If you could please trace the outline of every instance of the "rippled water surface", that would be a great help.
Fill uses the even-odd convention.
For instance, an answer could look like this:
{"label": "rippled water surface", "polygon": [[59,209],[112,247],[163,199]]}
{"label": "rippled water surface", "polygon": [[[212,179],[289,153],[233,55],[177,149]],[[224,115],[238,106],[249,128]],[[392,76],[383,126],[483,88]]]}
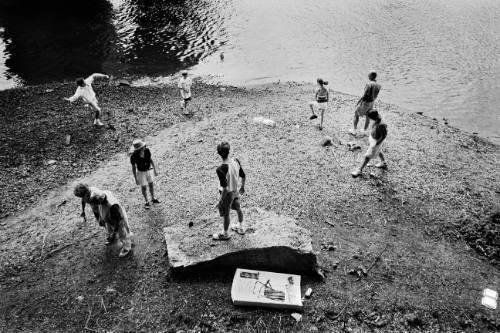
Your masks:
{"label": "rippled water surface", "polygon": [[384,86],[379,99],[398,104],[412,111],[422,111],[437,118],[447,118],[451,124],[472,132],[477,132],[499,143],[500,67],[500,0],[490,0],[215,0],[157,1],[129,0],[88,0],[78,9],[61,0],[42,2],[31,0],[3,0],[0,4],[0,88],[71,78],[95,71],[102,71],[116,75],[167,76],[185,67],[216,82],[245,85],[288,80],[314,82],[318,75],[328,80],[333,89],[360,95],[368,71],[373,68],[379,72],[379,82]]}

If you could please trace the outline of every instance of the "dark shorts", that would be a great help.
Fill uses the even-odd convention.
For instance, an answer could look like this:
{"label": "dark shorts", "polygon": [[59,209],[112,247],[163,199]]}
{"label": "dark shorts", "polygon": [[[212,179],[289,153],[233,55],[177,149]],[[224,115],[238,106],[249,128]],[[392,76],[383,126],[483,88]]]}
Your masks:
{"label": "dark shorts", "polygon": [[190,97],[186,98],[184,98],[184,102],[192,101],[190,100],[193,98]]}
{"label": "dark shorts", "polygon": [[240,206],[239,197],[236,197],[235,193],[232,191],[229,192],[226,192],[221,198],[218,204],[218,206],[219,212],[221,217],[227,216],[231,213],[230,212],[231,209],[236,210],[240,210]]}

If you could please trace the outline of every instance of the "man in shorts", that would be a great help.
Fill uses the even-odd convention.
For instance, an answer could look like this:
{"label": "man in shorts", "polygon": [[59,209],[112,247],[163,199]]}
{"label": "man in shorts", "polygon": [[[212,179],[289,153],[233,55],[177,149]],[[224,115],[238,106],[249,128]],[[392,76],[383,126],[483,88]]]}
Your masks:
{"label": "man in shorts", "polygon": [[[230,238],[228,231],[230,223],[230,210],[232,209],[237,211],[239,224],[231,226],[231,229],[241,235],[245,233],[242,225],[243,219],[243,214],[240,207],[239,195],[245,193],[245,185],[246,177],[244,172],[238,159],[229,158],[230,146],[228,142],[222,142],[217,147],[217,151],[222,159],[222,164],[215,170],[218,176],[221,189],[220,191],[221,195],[218,205],[217,204],[220,215],[223,219],[223,232],[217,233],[213,235],[213,240],[229,240]],[[241,186],[238,190],[239,184],[239,178],[241,178]]]}
{"label": "man in shorts", "polygon": [[[369,110],[373,109],[374,103],[381,89],[381,85],[376,82],[377,72],[371,71],[368,76],[369,82],[366,84],[364,93],[362,97],[358,101],[356,105],[355,115],[354,113],[353,128],[348,132],[353,135],[356,135],[357,125],[360,117],[364,117]],[[366,133],[370,121],[366,117],[364,128],[364,132]]]}
{"label": "man in shorts", "polygon": [[96,95],[92,87],[92,84],[95,78],[105,78],[109,79],[109,76],[104,74],[94,73],[85,79],[81,78],[76,80],[77,89],[74,95],[68,98],[63,99],[70,102],[74,102],[81,97],[85,104],[91,106],[95,113],[94,125],[101,126],[105,125],[100,121],[101,109],[98,105]]}
{"label": "man in shorts", "polygon": [[374,122],[371,133],[369,137],[369,146],[366,153],[363,161],[361,165],[355,170],[350,174],[355,178],[361,175],[363,169],[368,163],[372,159],[378,157],[380,158],[380,162],[374,165],[378,168],[386,168],[387,166],[384,156],[382,152],[383,143],[387,136],[387,125],[384,123],[382,123],[382,119],[377,110],[370,110],[367,114],[367,119],[373,120]]}
{"label": "man in shorts", "polygon": [[189,102],[190,102],[192,98],[191,91],[192,80],[188,77],[188,71],[184,70],[180,72],[182,76],[179,81],[178,86],[179,89],[181,94],[182,99],[181,104],[183,111],[184,114],[188,114],[187,110],[187,106]]}
{"label": "man in shorts", "polygon": [[153,182],[154,178],[150,168],[153,168],[154,176],[158,176],[155,165],[151,157],[151,152],[146,146],[145,142],[139,139],[135,139],[131,148],[133,152],[130,158],[130,161],[132,165],[132,172],[137,185],[141,185],[141,190],[145,200],[145,208],[149,209],[151,205],[147,196],[147,188],[148,186],[151,195],[152,203],[156,204],[161,202],[154,196],[154,186]]}
{"label": "man in shorts", "polygon": [[116,240],[117,235],[122,244],[122,247],[119,254],[119,258],[127,256],[130,253],[132,245],[131,237],[132,235],[129,228],[127,215],[124,209],[111,192],[107,191],[103,191],[95,187],[90,187],[86,184],[80,182],[74,189],[74,195],[82,199],[82,211],[81,215],[85,220],[85,208],[86,204],[90,205],[97,221],[98,221],[99,225],[106,228],[108,235],[105,245],[113,244]]}

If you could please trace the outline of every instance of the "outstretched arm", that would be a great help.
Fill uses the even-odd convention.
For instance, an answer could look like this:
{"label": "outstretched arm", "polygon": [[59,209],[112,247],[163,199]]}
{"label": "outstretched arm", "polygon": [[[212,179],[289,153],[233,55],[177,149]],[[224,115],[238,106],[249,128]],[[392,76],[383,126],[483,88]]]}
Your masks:
{"label": "outstretched arm", "polygon": [[91,75],[89,76],[93,78],[91,79],[101,78],[105,78],[109,79],[109,76],[104,74],[98,73],[94,73]]}
{"label": "outstretched arm", "polygon": [[80,96],[78,93],[78,90],[74,95],[68,98],[64,98],[64,100],[71,102],[75,102]]}

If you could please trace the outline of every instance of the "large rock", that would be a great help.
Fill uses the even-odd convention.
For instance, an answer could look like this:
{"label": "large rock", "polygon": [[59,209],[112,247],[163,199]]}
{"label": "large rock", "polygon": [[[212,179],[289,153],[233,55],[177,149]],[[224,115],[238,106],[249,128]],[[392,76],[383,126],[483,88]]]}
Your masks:
{"label": "large rock", "polygon": [[[312,248],[311,233],[300,226],[296,220],[257,208],[244,209],[244,225],[247,229],[246,234],[240,235],[231,231],[231,239],[227,241],[214,241],[211,236],[222,229],[222,218],[216,215],[194,221],[193,227],[189,227],[187,222],[182,226],[171,226],[164,229],[171,272],[175,273],[198,270],[246,268],[288,273],[313,273],[317,265],[317,260]],[[232,211],[232,220],[237,221],[236,213]]]}

